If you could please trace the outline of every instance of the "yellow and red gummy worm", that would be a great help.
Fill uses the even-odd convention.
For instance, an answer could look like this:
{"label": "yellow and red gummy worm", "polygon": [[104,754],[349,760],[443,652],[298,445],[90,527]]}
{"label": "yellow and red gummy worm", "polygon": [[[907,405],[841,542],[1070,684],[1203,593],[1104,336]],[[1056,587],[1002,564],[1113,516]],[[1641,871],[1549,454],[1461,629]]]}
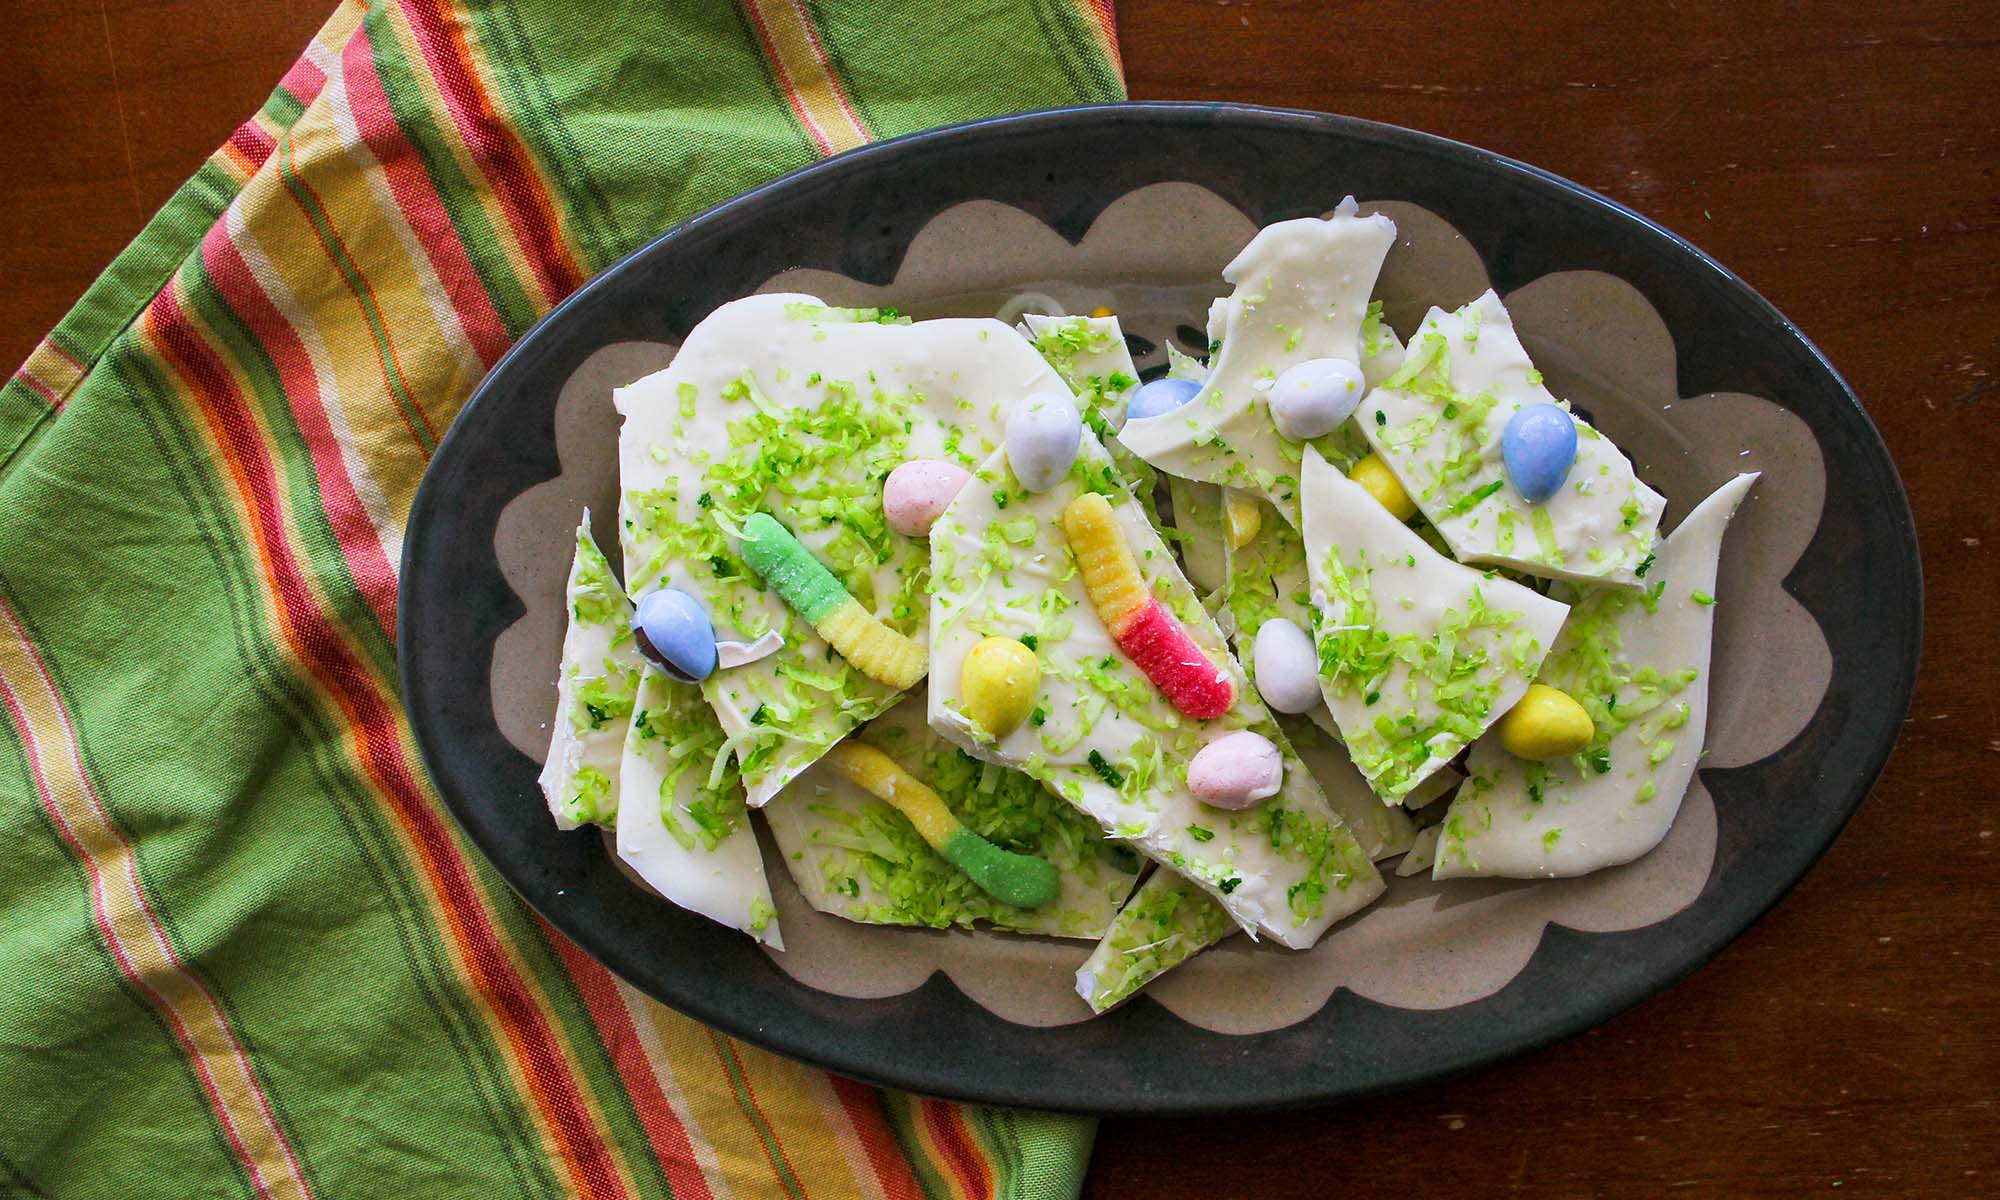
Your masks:
{"label": "yellow and red gummy worm", "polygon": [[1203,652],[1169,610],[1150,592],[1106,498],[1098,493],[1085,493],[1071,500],[1061,513],[1064,532],[1092,605],[1115,642],[1180,713],[1199,720],[1223,715],[1234,703],[1234,687],[1230,677]]}

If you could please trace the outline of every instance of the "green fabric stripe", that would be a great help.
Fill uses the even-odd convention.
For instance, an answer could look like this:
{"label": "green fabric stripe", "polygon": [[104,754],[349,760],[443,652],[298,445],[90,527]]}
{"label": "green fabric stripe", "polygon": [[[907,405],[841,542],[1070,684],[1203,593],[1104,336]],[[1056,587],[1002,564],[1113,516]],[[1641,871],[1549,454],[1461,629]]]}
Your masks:
{"label": "green fabric stripe", "polygon": [[[881,138],[978,116],[1071,104],[1123,99],[1123,88],[1072,8],[1059,15],[1050,11],[1046,0],[994,8],[980,16],[981,37],[965,38],[966,12],[954,5],[898,5],[894,20],[883,20],[878,0],[815,0],[816,29],[830,54],[837,56],[852,93],[867,98],[871,126]],[[913,62],[922,62],[929,87],[911,89],[907,84]],[[952,97],[948,104],[939,104],[938,96]],[[1077,62],[1086,56],[1088,69]]]}
{"label": "green fabric stripe", "polygon": [[1003,1164],[1003,1172],[996,1181],[995,1200],[1046,1200],[1075,1197],[1081,1192],[1096,1131],[1097,1119],[1019,1110],[984,1108],[968,1110],[969,1119],[990,1156]]}
{"label": "green fabric stripe", "polygon": [[280,85],[275,88],[260,110],[260,114],[274,122],[280,130],[289,131],[303,113],[305,106],[302,101]]}
{"label": "green fabric stripe", "polygon": [[[501,77],[503,94],[525,142],[548,170],[565,208],[574,215],[604,209],[601,226],[580,220],[588,268],[598,270],[691,215],[776,175],[817,158],[768,75],[769,68],[742,13],[726,0],[678,5],[671,19],[661,19],[651,5],[632,6],[628,19],[562,5],[522,4],[508,15],[505,36],[534,51],[533,87],[509,72]],[[616,66],[605,62],[603,31],[608,22],[619,30]]]}
{"label": "green fabric stripe", "polygon": [[522,26],[520,7],[506,3],[473,9],[466,14],[482,45],[490,46],[496,59],[520,63],[524,69],[501,74],[493,82],[520,136],[551,179],[557,203],[567,196],[571,201],[561,228],[573,240],[586,264],[617,254],[623,240],[616,234],[616,219],[609,201],[588,169],[585,153],[568,129],[548,84],[549,72],[533,41]]}
{"label": "green fabric stripe", "polygon": [[[36,1106],[7,1105],[0,1113],[0,1142],[15,1159],[9,1170],[27,1181],[26,1194],[69,1195],[69,1184],[88,1175],[67,1166],[78,1148],[89,1147],[90,1157],[126,1155],[135,1160],[149,1148],[145,1134],[125,1127],[123,1115],[94,1102],[101,1095],[118,1095],[181,1131],[179,1158],[212,1186],[231,1177],[241,1181],[240,1194],[251,1195],[249,1184],[224,1136],[191,1062],[158,1007],[133,988],[112,957],[95,918],[87,868],[65,842],[40,800],[23,743],[9,713],[0,727],[2,793],[15,801],[0,807],[0,832],[9,848],[9,868],[0,874],[0,901],[9,913],[36,913],[33,936],[0,936],[0,980],[35,980],[33,988],[0,987],[0,1077]],[[38,644],[42,633],[12,579],[0,575],[0,591]],[[79,1045],[73,1028],[90,1030],[88,1043]],[[59,1010],[44,1003],[51,995],[65,998]],[[64,747],[44,747],[44,753],[61,753]]]}
{"label": "green fabric stripe", "polygon": [[877,1091],[881,1106],[900,1149],[927,1200],[952,1200],[952,1188],[940,1165],[933,1161],[925,1148],[916,1128],[919,1118],[916,1102],[909,1095],[888,1091]]}
{"label": "green fabric stripe", "polygon": [[472,264],[505,327],[517,337],[541,316],[541,307],[532,300],[499,243],[498,235],[477,199],[477,194],[451,153],[439,123],[442,114],[433,112],[417,79],[422,64],[407,57],[389,17],[391,5],[373,7],[364,19],[375,68],[402,136],[421,163],[456,232],[459,243]]}
{"label": "green fabric stripe", "polygon": [[795,1200],[804,1200],[804,1195],[795,1176],[786,1162],[771,1128],[755,1104],[750,1089],[732,1048],[718,1033],[711,1029],[706,1032],[717,1053],[734,1093],[737,1105],[756,1131],[763,1145],[770,1166],[787,1195]]}
{"label": "green fabric stripe", "polygon": [[1056,44],[1058,60],[1077,87],[1079,94],[1096,98],[1121,100],[1126,97],[1123,80],[1103,52],[1087,15],[1081,10],[1078,0],[1028,0],[1036,10],[1037,20]]}

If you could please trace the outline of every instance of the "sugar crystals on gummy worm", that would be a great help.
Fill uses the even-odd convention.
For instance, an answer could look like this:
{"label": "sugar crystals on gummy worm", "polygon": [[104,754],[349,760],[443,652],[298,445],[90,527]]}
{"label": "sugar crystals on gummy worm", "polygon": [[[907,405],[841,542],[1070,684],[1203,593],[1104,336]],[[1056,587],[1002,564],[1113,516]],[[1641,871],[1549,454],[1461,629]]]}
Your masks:
{"label": "sugar crystals on gummy worm", "polygon": [[785,603],[801,615],[844,659],[873,680],[898,689],[910,688],[925,675],[927,664],[924,648],[883,624],[848,593],[844,586],[778,521],[765,512],[751,513],[742,526],[742,551],[745,564],[776,591]]}
{"label": "sugar crystals on gummy worm", "polygon": [[1234,703],[1234,685],[1225,672],[1207,657],[1177,620],[1149,590],[1107,500],[1098,493],[1086,493],[1071,499],[1062,512],[1062,525],[1089,599],[1115,642],[1180,713],[1198,719],[1210,719],[1226,713]]}

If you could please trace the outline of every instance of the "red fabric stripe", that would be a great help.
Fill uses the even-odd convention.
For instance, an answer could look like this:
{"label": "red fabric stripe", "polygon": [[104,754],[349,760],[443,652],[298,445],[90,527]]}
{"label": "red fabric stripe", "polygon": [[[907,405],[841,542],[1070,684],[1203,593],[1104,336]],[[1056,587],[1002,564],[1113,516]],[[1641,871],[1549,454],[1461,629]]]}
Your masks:
{"label": "red fabric stripe", "polygon": [[712,1194],[695,1156],[689,1135],[662,1092],[612,975],[601,965],[543,920],[541,926],[575,981],[625,1087],[676,1200],[712,1200]]}
{"label": "red fabric stripe", "polygon": [[1212,719],[1226,713],[1234,703],[1234,684],[1228,675],[1204,654],[1171,613],[1155,597],[1115,637],[1117,644],[1180,712],[1197,719]]}
{"label": "red fabric stripe", "polygon": [[591,1196],[622,1196],[626,1193],[545,1014],[504,950],[503,936],[483,902],[466,864],[402,752],[396,711],[314,601],[300,564],[285,538],[274,468],[236,383],[198,335],[181,305],[178,283],[170,283],[146,310],[145,319],[168,361],[187,384],[226,457],[270,581],[284,635],[301,662],[340,703],[362,760],[398,821],[410,832],[425,870],[441,894],[443,915],[464,954],[476,988],[495,1012],[577,1183]]}
{"label": "red fabric stripe", "polygon": [[984,1158],[972,1142],[961,1112],[956,1105],[934,1100],[923,1099],[916,1101],[943,1159],[968,1196],[985,1197],[990,1194],[992,1184]]}
{"label": "red fabric stripe", "polygon": [[[269,1198],[269,1186],[250,1151],[243,1143],[201,1051],[177,1009],[149,983],[131,960],[110,922],[108,897],[99,865],[72,829],[43,771],[40,749],[24,709],[4,678],[0,678],[0,692],[16,725],[43,808],[88,875],[95,923],[121,972],[165,1016],[193,1066],[227,1141],[234,1149],[258,1195]],[[203,982],[184,967],[148,901],[136,875],[136,856],[121,829],[109,818],[82,763],[74,725],[50,673],[10,605],[0,597],[0,612],[30,659],[42,683],[54,699],[78,776],[83,782],[90,805],[125,852],[128,882],[142,909],[140,914],[166,957],[211,1006],[233,1057],[238,1060],[258,1107],[302,1191],[310,1197],[311,1190],[281,1127],[277,1123],[240,1043],[216,999]]]}
{"label": "red fabric stripe", "polygon": [[435,0],[408,0],[403,7],[424,57],[457,128],[493,188],[550,306],[563,299],[581,283],[581,272],[562,240],[554,207],[532,165],[531,156],[509,122],[499,115],[475,77],[470,51],[456,17]]}
{"label": "red fabric stripe", "polygon": [[263,165],[276,147],[276,141],[256,120],[243,122],[229,137],[228,144],[250,162],[253,170]]}
{"label": "red fabric stripe", "polygon": [[901,1150],[873,1089],[840,1076],[828,1076],[831,1086],[856,1131],[869,1162],[888,1200],[922,1200],[922,1188]]}
{"label": "red fabric stripe", "polygon": [[281,79],[278,86],[292,96],[303,106],[310,105],[326,86],[327,78],[323,71],[307,57],[302,56],[296,60]]}
{"label": "red fabric stripe", "polygon": [[368,31],[365,26],[357,29],[343,51],[342,71],[348,103],[363,142],[383,168],[392,195],[422,245],[451,302],[469,341],[483,364],[490,366],[511,346],[511,338],[425,169],[397,122],[376,70]]}
{"label": "red fabric stripe", "polygon": [[313,461],[324,509],[336,540],[361,593],[385,633],[393,638],[396,625],[397,580],[377,532],[343,463],[309,355],[300,337],[262,290],[223,224],[217,224],[202,238],[201,259],[226,303],[241,317],[276,365],[288,404]]}

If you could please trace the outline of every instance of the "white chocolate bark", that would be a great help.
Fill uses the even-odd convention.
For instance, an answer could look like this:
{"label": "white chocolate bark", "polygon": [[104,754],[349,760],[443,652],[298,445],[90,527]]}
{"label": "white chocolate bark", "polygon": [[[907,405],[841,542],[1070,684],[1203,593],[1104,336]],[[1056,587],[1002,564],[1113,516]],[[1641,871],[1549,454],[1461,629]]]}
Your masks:
{"label": "white chocolate bark", "polygon": [[1636,569],[1652,551],[1665,499],[1636,478],[1631,465],[1615,445],[1578,417],[1577,456],[1561,489],[1544,503],[1528,503],[1509,481],[1502,454],[1502,434],[1511,416],[1526,404],[1558,403],[1543,385],[1497,296],[1491,290],[1455,313],[1432,308],[1414,336],[1401,371],[1367,394],[1356,413],[1358,427],[1461,562],[1503,564],[1536,576],[1630,587],[1639,585]]}
{"label": "white chocolate bark", "polygon": [[[1135,500],[1119,484],[1105,450],[1087,435],[1070,476],[1046,493],[1028,493],[1013,477],[1002,452],[990,458],[933,529],[931,727],[982,759],[1024,771],[1095,819],[1106,833],[1194,880],[1242,925],[1296,949],[1310,946],[1330,924],[1380,894],[1381,880],[1224,647],[1223,639]],[[1233,677],[1237,699],[1232,711],[1210,722],[1182,717],[1117,647],[1090,604],[1060,526],[1063,506],[1086,489],[1105,494],[1152,589],[1206,654]],[[997,743],[965,717],[959,694],[961,667],[971,645],[990,635],[1033,639],[1044,673],[1036,713]],[[1249,810],[1229,812],[1203,806],[1188,790],[1184,774],[1192,755],[1216,735],[1252,728],[1279,745],[1287,767],[1281,793]]]}
{"label": "white chocolate bark", "polygon": [[880,492],[886,473],[910,458],[942,458],[970,468],[1000,445],[1005,417],[1015,403],[1035,391],[1067,391],[1055,372],[1009,327],[996,321],[963,319],[884,324],[869,310],[831,310],[809,295],[763,295],[725,304],[697,326],[667,368],[614,393],[622,424],[620,454],[625,561],[633,596],[670,583],[703,602],[722,640],[751,641],[773,628],[784,635],[786,648],[769,658],[711,676],[701,688],[731,740],[752,806],[760,806],[839,738],[894,705],[898,692],[855,671],[740,562],[733,530],[754,510],[771,511],[879,618],[922,643],[927,636],[924,575],[929,545],[891,532],[882,517]]}
{"label": "white chocolate bark", "polygon": [[617,823],[616,838],[618,857],[666,899],[782,950],[783,945],[756,836],[751,827],[739,777],[726,757],[727,741],[696,686],[673,681],[650,665],[644,671],[622,755],[621,782],[624,804]]}
{"label": "white chocolate bark", "polygon": [[1569,608],[1522,585],[1455,563],[1436,550],[1310,448],[1304,466],[1304,541],[1314,607],[1322,693],[1355,763],[1378,796],[1393,804],[1447,762],[1515,704],[1529,687]]}
{"label": "white chocolate bark", "polygon": [[1055,901],[1038,909],[1017,909],[995,902],[926,844],[907,818],[820,762],[800,775],[763,810],[790,873],[808,902],[820,911],[862,923],[971,928],[975,923],[1018,933],[1089,939],[1101,937],[1137,882],[1144,860],[1130,850],[1106,841],[1094,822],[1020,773],[977,760],[927,728],[925,698],[913,694],[855,735],[886,753],[932,789],[967,826],[1001,847],[1044,858],[1059,870],[1061,892]]}
{"label": "white chocolate bark", "polygon": [[1130,998],[1152,980],[1206,948],[1236,934],[1237,927],[1227,912],[1199,887],[1173,871],[1156,868],[1116,915],[1097,947],[1076,974],[1077,992],[1098,1015]]}
{"label": "white chocolate bark", "polygon": [[634,645],[631,632],[633,608],[589,532],[589,513],[586,508],[576,536],[576,548],[566,586],[567,622],[559,671],[557,709],[551,724],[551,744],[539,781],[558,828],[571,829],[587,823],[612,824],[619,806],[619,770],[624,738],[644,663]]}
{"label": "white chocolate bark", "polygon": [[1101,433],[1115,432],[1123,426],[1131,393],[1139,386],[1138,374],[1116,316],[1094,317],[1084,316],[1054,317],[1037,314],[1025,314],[1019,329],[1078,396],[1078,412]]}
{"label": "white chocolate bark", "polygon": [[1666,537],[1645,577],[1646,591],[1598,589],[1580,599],[1543,667],[1540,680],[1579,699],[1597,722],[1598,738],[1575,758],[1537,764],[1513,758],[1490,735],[1475,746],[1468,764],[1470,774],[1447,813],[1434,872],[1435,878],[1487,875],[1521,878],[1574,876],[1635,860],[1665,838],[1697,767],[1705,739],[1717,567],[1725,527],[1757,475],[1745,473],[1719,488]]}
{"label": "white chocolate bark", "polygon": [[[1203,391],[1181,409],[1128,423],[1118,437],[1127,448],[1170,475],[1241,488],[1271,501],[1285,519],[1297,524],[1300,444],[1280,436],[1270,417],[1267,398],[1278,376],[1297,363],[1330,356],[1360,363],[1365,371],[1396,342],[1369,304],[1371,291],[1397,231],[1387,216],[1357,216],[1350,198],[1329,217],[1279,222],[1260,231],[1222,272],[1235,290],[1211,312],[1209,334],[1220,346],[1212,358]],[[1340,438],[1340,430],[1321,441]]]}

